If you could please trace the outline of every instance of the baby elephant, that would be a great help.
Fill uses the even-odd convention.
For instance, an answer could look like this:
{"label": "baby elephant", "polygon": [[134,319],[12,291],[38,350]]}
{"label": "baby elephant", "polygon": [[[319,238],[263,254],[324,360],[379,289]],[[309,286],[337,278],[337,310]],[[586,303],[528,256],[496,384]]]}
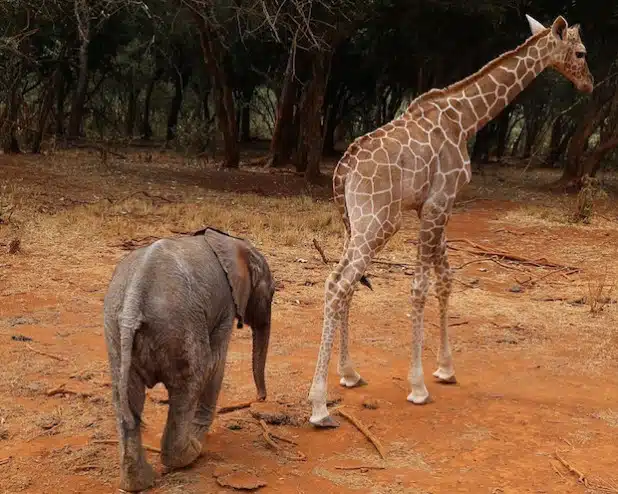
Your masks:
{"label": "baby elephant", "polygon": [[252,357],[253,373],[259,401],[266,398],[265,369],[271,325],[271,305],[274,293],[274,283],[267,261],[249,242],[228,235],[210,227],[191,236],[156,241],[152,245],[136,250],[120,261],[113,274],[104,302],[104,324],[120,447],[121,480],[120,488],[126,491],[140,491],[154,485],[155,476],[152,467],[147,463],[141,443],[140,420],[145,398],[145,386],[151,388],[161,381],[168,389],[169,409],[161,446],[161,461],[166,468],[180,468],[191,464],[201,453],[200,439],[212,423],[223,376],[228,346],[235,317],[240,328],[244,320],[252,327],[253,341]]}

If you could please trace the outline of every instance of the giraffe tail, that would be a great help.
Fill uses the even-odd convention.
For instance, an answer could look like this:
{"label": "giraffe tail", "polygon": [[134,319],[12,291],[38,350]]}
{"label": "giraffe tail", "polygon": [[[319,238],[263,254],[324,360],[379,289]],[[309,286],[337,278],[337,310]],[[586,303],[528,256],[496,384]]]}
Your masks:
{"label": "giraffe tail", "polygon": [[373,289],[371,283],[368,278],[364,275],[360,277],[360,283],[368,288],[372,291],[373,291]]}

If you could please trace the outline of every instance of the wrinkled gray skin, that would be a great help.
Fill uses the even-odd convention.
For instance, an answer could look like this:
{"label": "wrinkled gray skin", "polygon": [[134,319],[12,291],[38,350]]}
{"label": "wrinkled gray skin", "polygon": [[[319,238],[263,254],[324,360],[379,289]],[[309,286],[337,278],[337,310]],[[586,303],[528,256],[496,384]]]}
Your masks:
{"label": "wrinkled gray skin", "polygon": [[151,245],[134,251],[122,260],[115,269],[104,302],[104,323],[120,446],[121,479],[120,488],[127,491],[140,491],[154,485],[155,476],[152,467],[147,463],[141,443],[140,420],[145,398],[145,386],[151,388],[161,381],[167,387],[169,398],[169,410],[161,446],[161,462],[169,469],[188,466],[201,454],[201,438],[211,425],[223,377],[227,351],[235,317],[240,315],[253,329],[253,373],[259,400],[266,399],[265,366],[269,341],[274,284],[268,264],[262,255],[246,241],[207,228],[203,235],[159,240]]}

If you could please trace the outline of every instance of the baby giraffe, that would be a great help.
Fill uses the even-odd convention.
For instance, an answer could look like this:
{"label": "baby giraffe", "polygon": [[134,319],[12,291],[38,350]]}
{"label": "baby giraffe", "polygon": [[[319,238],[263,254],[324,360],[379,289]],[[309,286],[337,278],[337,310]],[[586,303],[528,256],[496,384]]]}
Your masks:
{"label": "baby giraffe", "polygon": [[582,92],[589,93],[593,91],[593,79],[586,63],[586,50],[581,40],[578,24],[570,27],[561,15],[547,28],[527,15],[532,35],[518,47],[501,55],[470,76],[443,89],[433,89],[413,100],[403,114],[374,131],[355,140],[338,163],[333,176],[334,201],[343,218],[345,233],[343,255],[325,283],[324,321],[320,348],[309,398],[312,403],[311,423],[318,427],[335,427],[339,424],[327,412],[327,374],[335,333],[339,328],[341,337],[338,369],[341,386],[351,388],[365,383],[352,364],[348,348],[348,320],[350,304],[356,282],[370,285],[364,275],[372,259],[401,227],[403,210],[415,210],[421,218],[416,265],[412,286],[412,355],[408,378],[410,391],[407,400],[415,404],[426,404],[430,398],[424,380],[422,363],[423,319],[431,268],[435,272],[440,311],[440,344],[438,354],[438,368],[433,374],[440,383],[456,383],[453,361],[448,339],[448,302],[451,291],[452,275],[447,258],[445,230],[457,193],[471,178],[470,162],[467,150],[467,141],[497,115],[547,67],[558,70]]}

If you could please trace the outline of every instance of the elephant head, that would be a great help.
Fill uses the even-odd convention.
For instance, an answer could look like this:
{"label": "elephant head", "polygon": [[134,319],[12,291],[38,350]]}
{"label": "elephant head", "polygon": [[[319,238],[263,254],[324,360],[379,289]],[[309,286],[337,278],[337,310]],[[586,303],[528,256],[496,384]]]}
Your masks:
{"label": "elephant head", "polygon": [[195,233],[195,235],[203,233],[206,241],[214,252],[226,274],[234,301],[239,328],[244,321],[251,326],[253,339],[252,360],[254,381],[256,386],[259,400],[266,400],[265,369],[271,326],[271,305],[275,290],[274,283],[268,263],[261,253],[247,241],[227,234],[212,228],[208,228]]}

